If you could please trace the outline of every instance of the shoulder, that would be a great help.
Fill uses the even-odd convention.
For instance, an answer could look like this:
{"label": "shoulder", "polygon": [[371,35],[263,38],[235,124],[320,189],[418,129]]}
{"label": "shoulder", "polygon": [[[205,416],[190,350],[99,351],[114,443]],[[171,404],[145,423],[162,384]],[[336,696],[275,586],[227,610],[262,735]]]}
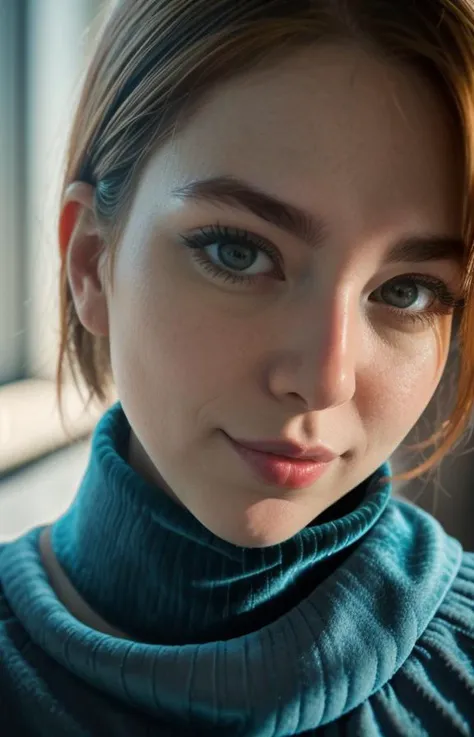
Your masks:
{"label": "shoulder", "polygon": [[465,614],[471,613],[466,623],[470,630],[471,635],[474,637],[474,552],[470,552],[464,551],[462,557],[460,568],[446,597],[446,603],[456,603],[459,611]]}
{"label": "shoulder", "polygon": [[[18,546],[35,539],[35,530],[17,539],[0,546],[0,731],[1,737],[32,737],[40,734],[57,734],[48,728],[49,720],[62,711],[62,706],[53,695],[53,690],[64,683],[64,676],[57,674],[58,669],[50,658],[34,643],[17,612],[18,600],[10,596],[14,585],[16,598],[22,591],[22,581],[16,569],[19,560]],[[77,734],[65,729],[61,734]],[[28,572],[30,578],[34,573]]]}
{"label": "shoulder", "polygon": [[19,652],[24,645],[27,638],[26,633],[10,605],[5,591],[4,582],[4,555],[9,543],[0,545],[0,651],[2,655],[0,662],[0,685],[2,682],[2,677],[5,678],[5,674],[9,669],[12,663],[13,653]]}
{"label": "shoulder", "polygon": [[474,734],[474,652],[474,553],[463,552],[459,569],[446,595],[434,614],[425,630],[421,633],[413,650],[402,666],[376,697],[382,710],[394,697],[402,707],[408,719],[414,718],[429,729],[421,734],[446,734],[467,735]]}
{"label": "shoulder", "polygon": [[451,648],[447,653],[447,662],[451,653],[470,665],[472,679],[471,684],[474,697],[474,552],[463,552],[460,567],[445,597],[437,611],[421,638],[419,642],[443,642]]}
{"label": "shoulder", "polygon": [[3,587],[2,574],[2,555],[8,545],[4,543],[5,544],[0,544],[0,641],[2,636],[2,626],[8,622],[13,620],[14,616],[12,611],[7,602]]}
{"label": "shoulder", "polygon": [[22,715],[22,702],[18,682],[23,680],[25,675],[25,664],[22,653],[28,644],[29,638],[14,613],[5,594],[2,573],[2,559],[9,543],[0,545],[0,720],[6,735],[13,734],[29,734],[23,721]]}
{"label": "shoulder", "polygon": [[433,618],[421,638],[420,642],[444,641],[446,645],[450,645],[453,649],[448,651],[448,657],[451,652],[458,655],[461,660],[469,663],[471,669],[473,696],[474,698],[474,552],[463,552],[460,567],[445,597]]}

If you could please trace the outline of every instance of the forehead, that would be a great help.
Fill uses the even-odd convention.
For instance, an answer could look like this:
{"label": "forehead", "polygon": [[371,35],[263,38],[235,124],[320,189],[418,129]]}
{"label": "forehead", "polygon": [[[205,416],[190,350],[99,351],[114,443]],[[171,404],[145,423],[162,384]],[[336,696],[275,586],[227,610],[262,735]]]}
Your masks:
{"label": "forehead", "polygon": [[386,64],[357,48],[340,46],[321,46],[300,51],[276,64],[231,80],[212,91],[180,134],[158,152],[151,167],[152,186],[156,187],[158,178],[169,189],[181,186],[189,180],[226,174],[247,181],[281,199],[322,215],[330,221],[348,222],[352,228],[356,219],[371,229],[403,219],[408,228],[439,230],[459,229],[461,194],[461,148],[449,114],[436,90],[413,70]]}
{"label": "forehead", "polygon": [[303,50],[271,67],[237,77],[213,90],[184,128],[153,154],[139,182],[132,218],[154,220],[177,210],[172,194],[192,181],[224,176],[237,178],[287,203],[304,210],[327,223],[336,243],[346,242],[348,246],[383,242],[421,233],[460,234],[462,226],[462,140],[436,90],[413,70],[384,64],[356,48],[331,46]]}

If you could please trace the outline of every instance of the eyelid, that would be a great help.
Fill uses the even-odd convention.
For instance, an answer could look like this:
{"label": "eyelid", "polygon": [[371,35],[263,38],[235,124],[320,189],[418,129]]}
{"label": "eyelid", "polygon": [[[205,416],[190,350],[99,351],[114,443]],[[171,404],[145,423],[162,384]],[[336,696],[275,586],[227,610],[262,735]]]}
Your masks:
{"label": "eyelid", "polygon": [[445,274],[439,275],[431,273],[413,271],[411,272],[404,271],[383,280],[380,284],[381,286],[394,280],[398,280],[405,279],[420,282],[428,288],[432,285],[434,289],[437,287],[447,295],[459,301],[463,298],[464,294],[459,278],[447,276]]}
{"label": "eyelid", "polygon": [[221,225],[218,221],[214,224],[201,227],[181,235],[182,238],[188,247],[196,249],[209,247],[218,238],[225,240],[234,237],[239,244],[248,245],[261,250],[268,255],[275,264],[281,274],[285,267],[285,260],[280,250],[271,240],[251,231],[247,229],[233,226]]}

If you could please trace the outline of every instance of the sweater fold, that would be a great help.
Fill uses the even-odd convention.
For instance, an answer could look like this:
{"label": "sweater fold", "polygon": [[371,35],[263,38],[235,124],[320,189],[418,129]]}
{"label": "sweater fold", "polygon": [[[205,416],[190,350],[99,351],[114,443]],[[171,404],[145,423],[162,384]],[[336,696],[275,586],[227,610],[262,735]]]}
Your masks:
{"label": "sweater fold", "polygon": [[388,504],[391,489],[389,484],[378,485],[379,478],[390,471],[388,464],[332,506],[298,534],[286,542],[265,548],[238,547],[219,538],[206,529],[187,509],[179,505],[160,489],[146,481],[130,467],[126,460],[130,427],[120,405],[116,405],[100,422],[93,438],[90,461],[77,496],[70,509],[51,529],[51,543],[57,560],[76,590],[103,619],[135,639],[149,643],[177,645],[227,639],[247,634],[271,623],[290,610],[349,557],[358,542],[375,524]]}
{"label": "sweater fold", "polygon": [[[463,679],[466,698],[472,685],[468,665],[474,625],[469,612],[469,597],[474,595],[474,565],[471,557],[464,561],[461,545],[430,515],[411,504],[391,497],[391,485],[380,481],[391,473],[390,463],[383,464],[373,475],[290,540],[265,549],[240,548],[219,539],[163,492],[142,479],[127,463],[126,451],[130,428],[119,402],[104,415],[94,432],[89,463],[72,506],[50,527],[38,528],[0,549],[0,576],[5,602],[33,644],[75,681],[119,707],[152,719],[178,736],[186,734],[267,737],[308,734],[358,711],[358,730],[346,734],[382,735],[409,734],[402,722],[411,718],[400,710],[400,731],[374,728],[379,719],[386,720],[398,698],[391,685],[396,674],[401,691],[420,688],[425,638],[448,642],[450,611],[460,639],[459,622],[465,622],[464,656],[448,669]],[[108,634],[81,621],[65,608],[47,575],[38,542],[47,529],[56,562],[81,602],[111,629]],[[451,713],[459,734],[468,734],[468,707],[465,714]],[[467,596],[464,608],[453,603],[452,591],[457,586]],[[420,710],[428,709],[433,696],[420,697]]]}

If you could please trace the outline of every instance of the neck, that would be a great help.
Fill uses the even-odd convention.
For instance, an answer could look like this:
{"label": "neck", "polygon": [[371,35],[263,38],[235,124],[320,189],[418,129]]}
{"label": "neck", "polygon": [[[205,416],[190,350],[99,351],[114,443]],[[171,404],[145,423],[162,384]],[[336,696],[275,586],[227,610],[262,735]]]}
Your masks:
{"label": "neck", "polygon": [[92,610],[112,626],[143,642],[166,644],[200,643],[242,636],[275,621],[302,600],[346,559],[382,514],[390,498],[390,485],[379,485],[380,477],[391,472],[387,463],[367,480],[333,505],[297,535],[281,544],[262,549],[237,547],[214,536],[184,508],[134,470],[127,461],[130,428],[119,402],[103,416],[94,433],[89,464],[73,505],[51,528],[51,546],[57,560],[74,588]]}

